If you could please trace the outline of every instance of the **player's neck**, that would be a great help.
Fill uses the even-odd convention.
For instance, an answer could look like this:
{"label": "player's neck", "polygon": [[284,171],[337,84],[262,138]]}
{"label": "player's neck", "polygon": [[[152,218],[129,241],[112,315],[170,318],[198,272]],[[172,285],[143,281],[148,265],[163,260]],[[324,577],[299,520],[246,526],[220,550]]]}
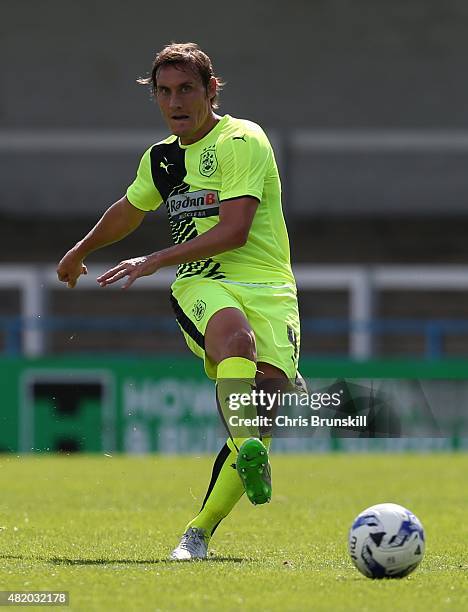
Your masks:
{"label": "player's neck", "polygon": [[197,142],[206,136],[217,124],[220,121],[221,117],[212,112],[211,112],[207,119],[204,123],[199,129],[196,133],[190,136],[180,136],[179,138],[181,145],[188,145],[193,144]]}

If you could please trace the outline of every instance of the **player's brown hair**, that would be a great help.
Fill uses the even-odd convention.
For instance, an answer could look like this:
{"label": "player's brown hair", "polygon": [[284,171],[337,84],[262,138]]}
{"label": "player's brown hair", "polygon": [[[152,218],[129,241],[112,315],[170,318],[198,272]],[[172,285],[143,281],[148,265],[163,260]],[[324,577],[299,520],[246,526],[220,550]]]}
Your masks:
{"label": "player's brown hair", "polygon": [[[161,50],[155,57],[152,67],[151,76],[147,78],[141,78],[136,81],[140,84],[150,85],[153,95],[156,95],[157,85],[157,77],[159,69],[165,65],[182,65],[191,67],[200,77],[206,90],[211,78],[215,77],[217,82],[217,93],[221,90],[224,84],[220,78],[215,76],[212,64],[210,57],[200,49],[196,43],[178,43],[172,42]],[[218,108],[218,93],[209,100],[213,109]]]}

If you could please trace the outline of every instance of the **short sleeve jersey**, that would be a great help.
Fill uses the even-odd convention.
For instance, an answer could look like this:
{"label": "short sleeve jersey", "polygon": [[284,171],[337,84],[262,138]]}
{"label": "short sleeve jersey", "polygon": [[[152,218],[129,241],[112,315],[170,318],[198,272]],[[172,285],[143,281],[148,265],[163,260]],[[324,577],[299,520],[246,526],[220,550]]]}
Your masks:
{"label": "short sleeve jersey", "polygon": [[189,145],[181,145],[178,136],[173,135],[149,148],[142,157],[135,180],[127,189],[127,198],[132,205],[144,211],[154,211],[164,202],[167,212],[174,244],[183,243],[205,232],[218,223],[220,206],[235,206],[237,197],[249,196],[258,200],[259,204],[245,245],[202,260],[179,265],[176,278],[199,277],[247,283],[294,282],[290,264],[289,240],[282,211],[280,179],[272,148],[263,130],[256,123],[224,115],[210,132],[197,142]]}

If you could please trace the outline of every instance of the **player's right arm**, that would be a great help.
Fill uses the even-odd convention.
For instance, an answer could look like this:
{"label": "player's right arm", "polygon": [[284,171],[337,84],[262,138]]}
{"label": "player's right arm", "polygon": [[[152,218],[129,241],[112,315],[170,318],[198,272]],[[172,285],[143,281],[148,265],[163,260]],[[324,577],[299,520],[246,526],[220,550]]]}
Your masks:
{"label": "player's right arm", "polygon": [[87,269],[83,262],[89,254],[99,249],[122,239],[139,227],[146,213],[132,205],[125,196],[107,209],[103,216],[89,233],[65,254],[58,265],[57,272],[59,280],[67,283],[69,288],[73,288],[81,274],[87,274]]}
{"label": "player's right arm", "polygon": [[83,262],[89,254],[99,249],[122,239],[138,228],[142,222],[146,212],[156,209],[161,203],[162,199],[153,182],[151,171],[151,147],[144,154],[140,162],[135,180],[129,187],[126,195],[109,207],[93,229],[71,249],[67,252],[58,265],[57,272],[59,280],[67,283],[69,288],[73,288],[81,274],[87,274],[87,269]]}

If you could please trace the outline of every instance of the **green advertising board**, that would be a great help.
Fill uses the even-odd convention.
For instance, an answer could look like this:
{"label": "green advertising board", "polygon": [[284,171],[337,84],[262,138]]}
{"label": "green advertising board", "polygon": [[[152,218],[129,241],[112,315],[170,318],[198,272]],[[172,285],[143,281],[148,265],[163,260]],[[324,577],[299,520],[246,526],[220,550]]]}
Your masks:
{"label": "green advertising board", "polygon": [[[146,453],[150,452],[173,453],[195,453],[216,452],[226,435],[221,428],[215,402],[213,382],[206,378],[200,362],[189,357],[120,358],[103,357],[68,357],[35,359],[0,359],[0,381],[2,409],[0,415],[0,452],[41,452]],[[421,362],[417,361],[383,361],[361,362],[302,359],[301,370],[305,378],[324,379],[434,379],[463,381],[468,378],[468,361]],[[452,435],[429,439],[425,437],[416,440],[398,439],[343,439],[331,435],[327,438],[285,438],[274,441],[276,451],[383,450],[445,450],[465,448],[468,415],[466,403],[464,398],[454,407],[457,426]]]}

